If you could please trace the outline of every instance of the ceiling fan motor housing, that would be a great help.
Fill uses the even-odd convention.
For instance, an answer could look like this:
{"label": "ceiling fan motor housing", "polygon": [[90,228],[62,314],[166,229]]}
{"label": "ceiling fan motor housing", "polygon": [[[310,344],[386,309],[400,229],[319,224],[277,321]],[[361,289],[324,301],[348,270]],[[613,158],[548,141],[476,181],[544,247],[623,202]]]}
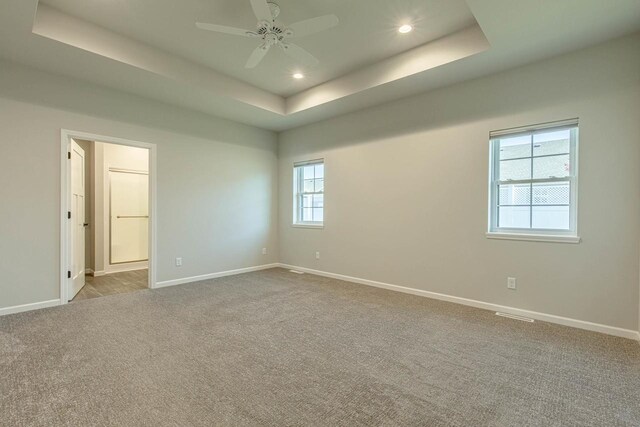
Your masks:
{"label": "ceiling fan motor housing", "polygon": [[274,45],[278,43],[283,41],[285,37],[290,37],[293,35],[293,31],[288,28],[283,28],[280,24],[274,23],[273,24],[266,21],[260,21],[258,24],[257,33],[265,42],[270,45]]}

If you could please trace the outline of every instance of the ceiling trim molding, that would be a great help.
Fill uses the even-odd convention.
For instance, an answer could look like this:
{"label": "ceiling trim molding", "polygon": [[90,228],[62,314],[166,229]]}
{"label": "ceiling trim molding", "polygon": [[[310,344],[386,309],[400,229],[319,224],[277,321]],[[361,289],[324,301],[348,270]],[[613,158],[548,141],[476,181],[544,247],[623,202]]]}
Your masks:
{"label": "ceiling trim molding", "polygon": [[51,39],[152,73],[200,88],[209,92],[214,96],[232,98],[249,105],[281,115],[285,115],[285,102],[284,98],[241,81],[149,46],[61,12],[40,2],[36,11],[32,32],[37,35]]}
{"label": "ceiling trim molding", "polygon": [[287,115],[296,113],[311,108],[382,85],[408,77],[488,50],[491,46],[478,24],[425,44],[372,65],[366,68],[335,79],[287,98]]}
{"label": "ceiling trim molding", "polygon": [[218,98],[230,98],[245,104],[282,116],[290,115],[420,73],[434,68],[487,50],[491,46],[477,24],[376,63],[358,71],[350,73],[286,98],[277,95],[211,69],[180,58],[57,10],[43,3],[38,3],[31,32],[35,34],[175,81],[195,87]]}

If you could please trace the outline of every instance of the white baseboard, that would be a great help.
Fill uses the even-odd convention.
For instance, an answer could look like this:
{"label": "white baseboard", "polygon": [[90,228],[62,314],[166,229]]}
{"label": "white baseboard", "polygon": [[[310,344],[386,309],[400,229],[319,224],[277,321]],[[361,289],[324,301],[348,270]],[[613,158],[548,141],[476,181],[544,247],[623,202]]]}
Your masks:
{"label": "white baseboard", "polygon": [[85,271],[85,275],[94,275],[95,272],[90,268],[86,268]]}
{"label": "white baseboard", "polygon": [[131,271],[146,269],[148,268],[148,261],[143,261],[141,262],[118,264],[108,265],[102,275],[108,275],[108,274],[124,272]]}
{"label": "white baseboard", "polygon": [[276,268],[280,266],[277,262],[272,264],[268,264],[238,269],[219,272],[202,275],[183,278],[159,282],[156,283],[154,289],[178,285],[211,279],[257,271],[267,269]]}
{"label": "white baseboard", "polygon": [[107,274],[104,270],[100,271],[94,271],[93,274],[94,277],[98,277],[103,276]]}
{"label": "white baseboard", "polygon": [[531,318],[537,320],[611,335],[640,341],[640,332],[632,330],[563,317],[549,314],[542,313],[475,300],[406,287],[365,279],[353,277],[295,266],[284,264],[278,264],[283,268],[297,270],[307,273],[370,286],[401,292],[464,305],[487,310],[504,312],[510,314]]}
{"label": "white baseboard", "polygon": [[[303,272],[369,286],[450,302],[493,311],[498,311],[548,322],[635,340],[640,342],[640,332],[636,331],[553,315],[526,310],[454,296],[411,288],[360,278],[279,263],[262,265],[171,280],[156,283],[155,288],[161,288],[216,278],[269,269],[277,267],[296,270]],[[60,305],[60,299],[46,301],[9,307],[0,308],[0,316]],[[105,272],[95,271],[94,275],[104,275]]]}
{"label": "white baseboard", "polygon": [[60,299],[56,299],[54,300],[45,301],[34,303],[26,304],[15,306],[0,308],[0,316],[23,312],[38,309],[46,308],[55,306],[60,305]]}

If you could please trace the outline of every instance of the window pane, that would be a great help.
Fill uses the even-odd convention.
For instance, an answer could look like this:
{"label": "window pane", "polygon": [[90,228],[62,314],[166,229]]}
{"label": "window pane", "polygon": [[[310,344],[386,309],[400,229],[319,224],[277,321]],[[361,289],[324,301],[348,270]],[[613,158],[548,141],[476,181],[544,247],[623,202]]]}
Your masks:
{"label": "window pane", "polygon": [[314,180],[312,179],[308,180],[304,180],[303,188],[303,192],[307,193],[311,193],[314,192]]}
{"label": "window pane", "polygon": [[499,174],[499,181],[516,180],[520,180],[531,179],[531,159],[521,159],[519,160],[513,160],[501,161],[499,165],[500,169]]}
{"label": "window pane", "polygon": [[561,183],[542,183],[533,185],[533,205],[568,205],[570,202],[570,182],[563,182]]}
{"label": "window pane", "polygon": [[531,136],[528,135],[502,138],[499,141],[500,160],[527,157],[531,157]]}
{"label": "window pane", "polygon": [[303,195],[303,207],[306,208],[311,208],[313,205],[313,196],[311,195]]}
{"label": "window pane", "polygon": [[568,230],[570,221],[570,213],[569,206],[533,206],[533,227],[541,229]]}
{"label": "window pane", "polygon": [[534,135],[534,141],[533,150],[534,156],[538,156],[560,154],[565,154],[570,152],[570,129],[564,129],[566,130],[552,131]]}
{"label": "window pane", "polygon": [[294,190],[296,203],[295,221],[299,223],[323,222],[324,197],[323,193],[324,189],[324,163],[319,164],[314,164],[294,166],[294,176],[296,183]]}
{"label": "window pane", "polygon": [[528,133],[512,134],[493,138],[492,164],[496,170],[492,170],[491,183],[492,197],[494,205],[491,209],[491,220],[492,228],[508,230],[529,230],[543,234],[563,234],[555,231],[568,231],[574,224],[570,223],[574,215],[572,178],[575,174],[573,159],[574,141],[577,137],[577,126],[571,125],[564,127],[560,127],[534,130]]}
{"label": "window pane", "polygon": [[530,206],[524,207],[498,207],[498,227],[513,228],[530,228]]}
{"label": "window pane", "polygon": [[310,166],[304,166],[303,171],[303,179],[307,180],[308,179],[314,179],[314,166],[312,165]]}
{"label": "window pane", "polygon": [[531,200],[530,198],[531,194],[531,188],[530,184],[518,184],[514,185],[499,185],[499,196],[498,205],[529,205]]}
{"label": "window pane", "polygon": [[533,175],[534,179],[541,179],[557,177],[567,177],[570,173],[570,155],[557,155],[559,156],[542,157],[533,159]]}
{"label": "window pane", "polygon": [[294,170],[294,177],[297,187],[297,191],[302,191],[302,180],[301,180],[303,168],[299,167],[295,167]]}

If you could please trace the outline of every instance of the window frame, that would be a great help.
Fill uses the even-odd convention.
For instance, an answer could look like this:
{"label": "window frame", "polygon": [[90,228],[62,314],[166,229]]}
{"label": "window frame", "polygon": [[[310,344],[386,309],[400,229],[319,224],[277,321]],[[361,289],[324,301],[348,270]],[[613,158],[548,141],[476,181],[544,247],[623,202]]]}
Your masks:
{"label": "window frame", "polygon": [[[580,238],[578,234],[578,166],[579,126],[578,119],[571,119],[558,122],[552,122],[524,127],[491,132],[489,136],[490,145],[489,174],[489,200],[487,237],[514,240],[524,240],[575,243],[580,243]],[[569,182],[569,229],[521,228],[498,227],[498,211],[499,185],[550,183],[555,182]],[[499,140],[508,137],[530,135],[533,141],[534,135],[564,129],[570,129],[569,157],[570,171],[569,177],[536,179],[513,180],[499,181],[500,168],[500,145]],[[533,159],[543,156],[535,157],[532,151],[531,156],[533,175]],[[533,198],[533,190],[529,197]],[[532,209],[532,202],[528,206]]]}
{"label": "window frame", "polygon": [[326,166],[325,169],[325,173],[323,177],[323,190],[318,192],[304,192],[304,167],[308,166],[325,165],[324,159],[314,159],[314,160],[295,162],[293,166],[293,219],[292,226],[304,228],[323,228],[325,220],[324,197],[323,200],[323,221],[303,221],[303,201],[305,195],[325,195],[326,179]]}

